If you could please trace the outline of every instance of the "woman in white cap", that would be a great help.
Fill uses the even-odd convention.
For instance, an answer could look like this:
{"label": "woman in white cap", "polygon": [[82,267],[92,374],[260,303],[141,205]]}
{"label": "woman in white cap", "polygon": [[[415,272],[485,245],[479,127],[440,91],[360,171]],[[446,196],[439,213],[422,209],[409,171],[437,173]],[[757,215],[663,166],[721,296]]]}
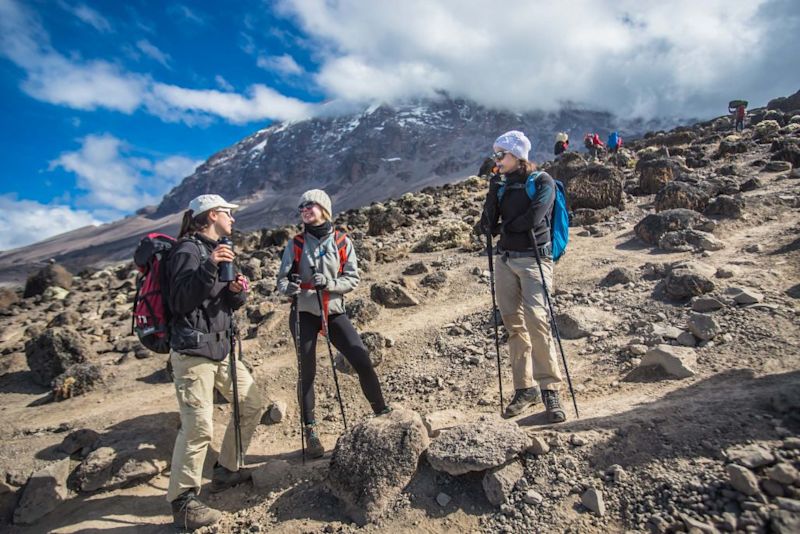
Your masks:
{"label": "woman in white cap", "polygon": [[[384,400],[380,384],[366,348],[345,312],[343,295],[353,290],[360,281],[355,250],[349,238],[333,228],[330,197],[322,190],[314,189],[306,192],[300,197],[299,210],[305,231],[293,239],[286,247],[278,274],[278,290],[285,295],[295,297],[289,326],[296,340],[294,306],[299,306],[299,327],[301,386],[301,405],[308,454],[312,457],[320,457],[325,453],[316,430],[314,382],[316,371],[316,347],[318,336],[322,329],[322,315],[326,316],[330,341],[345,357],[357,373],[362,390],[376,416],[390,411]],[[322,289],[323,310],[321,310],[316,293],[317,287]],[[293,282],[293,275],[299,277]]]}
{"label": "woman in white cap", "polygon": [[530,406],[543,400],[549,420],[553,422],[563,422],[567,417],[558,397],[562,380],[548,318],[544,290],[536,258],[536,248],[539,253],[547,287],[551,292],[553,287],[553,268],[550,227],[555,197],[555,185],[551,176],[543,172],[535,176],[535,192],[532,199],[526,189],[528,178],[536,169],[536,165],[528,159],[531,143],[522,132],[513,130],[500,135],[494,142],[492,156],[497,166],[497,173],[491,179],[481,222],[484,231],[500,235],[496,253],[500,261],[495,262],[497,300],[504,325],[509,335],[509,348],[515,395],[503,414],[507,417],[514,417]]}
{"label": "woman in white cap", "polygon": [[[234,391],[227,357],[231,349],[232,313],[246,302],[248,281],[242,274],[237,274],[235,280],[229,282],[218,280],[219,263],[233,261],[236,255],[230,246],[218,243],[220,239],[231,235],[234,221],[233,212],[239,206],[228,202],[218,195],[206,194],[193,199],[184,215],[178,242],[169,254],[167,291],[172,318],[170,324],[170,357],[180,414],[181,425],[174,447],[167,498],[171,502],[175,526],[190,530],[217,522],[221,513],[197,499],[201,487],[203,466],[213,430],[213,392],[215,388],[230,401]],[[237,381],[240,410],[242,447],[245,451],[262,414],[264,403],[260,392],[248,370],[241,361],[236,360]],[[220,491],[247,480],[251,474],[238,465],[234,426],[232,420],[227,427],[213,471],[211,491]]]}

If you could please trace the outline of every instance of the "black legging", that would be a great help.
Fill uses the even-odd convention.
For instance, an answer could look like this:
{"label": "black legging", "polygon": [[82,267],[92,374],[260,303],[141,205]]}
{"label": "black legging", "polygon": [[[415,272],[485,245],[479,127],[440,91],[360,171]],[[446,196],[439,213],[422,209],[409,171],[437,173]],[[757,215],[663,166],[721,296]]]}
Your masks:
{"label": "black legging", "polygon": [[[378,378],[369,358],[368,352],[361,339],[346,314],[329,315],[329,329],[331,342],[344,356],[354,369],[358,375],[362,391],[372,407],[374,413],[378,413],[386,407]],[[321,327],[321,317],[307,312],[300,312],[300,346],[302,374],[302,390],[303,406],[306,424],[314,422],[315,395],[313,385],[316,373],[316,346]],[[295,340],[295,312],[293,306],[290,316],[290,329]]]}

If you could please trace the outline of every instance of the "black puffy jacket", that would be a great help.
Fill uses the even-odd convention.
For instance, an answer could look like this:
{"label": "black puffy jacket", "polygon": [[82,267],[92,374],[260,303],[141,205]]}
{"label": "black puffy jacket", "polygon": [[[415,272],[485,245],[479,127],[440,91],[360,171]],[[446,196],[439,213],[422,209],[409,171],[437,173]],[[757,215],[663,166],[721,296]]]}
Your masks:
{"label": "black puffy jacket", "polygon": [[[208,258],[217,243],[200,234],[196,234],[190,238],[181,239],[170,254],[168,262],[168,287],[169,307],[172,315],[170,340],[172,349],[183,354],[202,356],[218,361],[222,360],[229,354],[231,346],[230,335],[232,315],[234,311],[243,305],[246,299],[246,292],[234,293],[228,289],[228,282],[218,281],[218,267]],[[205,248],[202,253],[200,247]]]}

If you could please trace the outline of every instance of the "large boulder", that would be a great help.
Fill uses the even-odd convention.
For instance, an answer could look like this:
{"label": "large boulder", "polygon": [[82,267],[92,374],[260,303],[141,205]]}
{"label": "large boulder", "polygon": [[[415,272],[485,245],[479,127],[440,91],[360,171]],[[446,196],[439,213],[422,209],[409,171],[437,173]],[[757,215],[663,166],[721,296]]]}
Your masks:
{"label": "large boulder", "polygon": [[345,432],[338,440],[331,457],[328,478],[328,484],[334,494],[342,501],[352,519],[361,524],[377,520],[408,484],[417,469],[419,458],[429,444],[428,434],[418,414],[410,410],[396,408],[385,416],[366,419]]}
{"label": "large boulder", "polygon": [[675,162],[668,158],[651,158],[653,159],[640,160],[636,166],[636,170],[639,175],[639,188],[642,194],[653,194],[657,192],[665,185],[675,179],[678,173]]}
{"label": "large boulder", "polygon": [[728,195],[719,195],[711,200],[703,211],[703,215],[724,218],[741,218],[744,212],[745,204],[744,200],[740,197],[736,197]]}
{"label": "large boulder", "polygon": [[51,384],[54,400],[59,401],[86,394],[102,382],[102,374],[101,369],[98,365],[87,362],[72,365],[65,370],[65,372],[54,378]]}
{"label": "large boulder", "polygon": [[585,208],[600,209],[611,206],[621,208],[623,204],[624,190],[624,178],[619,170],[601,165],[590,165],[577,173],[566,186],[566,193],[571,209]]}
{"label": "large boulder", "polygon": [[0,310],[6,310],[19,301],[19,297],[18,293],[14,289],[6,287],[0,287]]}
{"label": "large boulder", "polygon": [[674,181],[667,184],[658,191],[655,198],[655,208],[656,212],[664,211],[669,209],[680,208],[688,209],[700,212],[705,208],[709,201],[709,194],[703,189],[690,183]]}
{"label": "large boulder", "polygon": [[372,320],[376,318],[380,310],[377,304],[376,304],[370,300],[362,298],[357,298],[353,299],[347,299],[345,303],[346,312],[351,321],[358,326],[364,326]]}
{"label": "large boulder", "polygon": [[668,232],[662,235],[658,242],[658,249],[675,252],[680,251],[716,251],[725,248],[725,244],[720,239],[716,238],[713,234],[692,229],[681,230]]}
{"label": "large boulder", "polygon": [[68,497],[67,481],[71,464],[69,458],[64,458],[32,474],[24,488],[19,502],[15,510],[13,519],[15,524],[31,524],[52,511],[63,501]]}
{"label": "large boulder", "polygon": [[434,231],[426,234],[420,242],[416,244],[412,250],[414,252],[435,252],[469,245],[472,228],[468,225],[459,221],[457,222],[448,222],[438,225]]}
{"label": "large boulder", "polygon": [[84,362],[94,355],[92,348],[77,332],[67,328],[52,328],[26,342],[25,349],[27,363],[33,374],[34,382],[44,386],[50,386],[52,380],[63,373],[72,365]]}
{"label": "large boulder", "polygon": [[611,206],[598,210],[583,208],[575,209],[572,213],[570,219],[570,226],[574,227],[597,224],[608,220],[619,214],[619,209]]}
{"label": "large boulder", "polygon": [[764,120],[755,125],[753,138],[757,140],[770,140],[780,131],[781,126],[776,120]]}
{"label": "large boulder", "polygon": [[496,419],[488,419],[459,425],[441,431],[438,437],[433,440],[427,452],[428,461],[434,469],[453,475],[461,475],[469,472],[482,471],[502,465],[513,459],[529,446],[529,437],[516,423]]}
{"label": "large boulder", "polygon": [[596,307],[579,305],[570,307],[567,311],[557,314],[556,319],[560,336],[565,339],[576,339],[587,337],[593,332],[600,330],[606,330],[613,329],[621,320],[611,313]]}
{"label": "large boulder", "polygon": [[767,105],[767,109],[772,110],[779,110],[785,112],[800,111],[800,91],[799,91],[788,97],[780,97],[770,100]]}
{"label": "large boulder", "polygon": [[419,301],[414,297],[404,288],[398,284],[391,282],[377,282],[370,287],[370,295],[373,301],[388,308],[396,308],[414,306],[418,305]]}
{"label": "large boulder", "polygon": [[369,221],[368,235],[375,236],[388,234],[394,232],[397,228],[410,224],[410,219],[398,208],[393,206],[387,208],[380,204],[376,204],[370,208],[368,213]]}
{"label": "large boulder", "polygon": [[671,268],[664,281],[664,291],[671,298],[684,300],[710,292],[715,289],[715,285],[712,279],[716,271],[713,267],[698,261],[679,262]]}
{"label": "large boulder", "polygon": [[644,142],[645,146],[667,146],[672,147],[691,144],[693,142],[697,139],[697,134],[691,130],[687,129],[686,130],[672,131],[672,132],[656,134],[645,139]]}
{"label": "large boulder", "polygon": [[714,223],[702,215],[692,210],[680,208],[661,211],[655,214],[649,214],[636,225],[634,229],[637,236],[645,242],[652,245],[657,245],[661,237],[667,232],[690,229],[696,229],[702,231],[711,232],[714,228]]}
{"label": "large boulder", "polygon": [[740,136],[736,134],[732,134],[727,136],[720,141],[718,149],[714,155],[717,159],[736,154],[747,153],[751,148],[755,146],[752,142],[745,140]]}
{"label": "large boulder", "polygon": [[73,281],[73,275],[62,266],[58,264],[49,264],[30,276],[27,280],[24,291],[23,297],[27,298],[43,294],[48,287],[55,286],[65,289],[70,289]]}
{"label": "large boulder", "polygon": [[558,161],[552,163],[544,169],[554,178],[560,181],[567,187],[574,176],[576,176],[586,166],[587,162],[585,158],[579,152],[569,151],[562,154]]}
{"label": "large boulder", "polygon": [[90,492],[100,490],[109,490],[132,485],[148,480],[157,475],[167,467],[166,458],[157,458],[152,449],[138,449],[134,443],[118,448],[107,446],[97,448],[90,453],[76,469],[71,478],[72,482],[83,492]]}
{"label": "large boulder", "polygon": [[697,359],[695,350],[688,347],[679,347],[668,345],[658,345],[647,352],[641,361],[640,367],[644,368],[656,366],[662,368],[668,375],[678,378],[685,378],[693,376],[695,373],[694,369]]}

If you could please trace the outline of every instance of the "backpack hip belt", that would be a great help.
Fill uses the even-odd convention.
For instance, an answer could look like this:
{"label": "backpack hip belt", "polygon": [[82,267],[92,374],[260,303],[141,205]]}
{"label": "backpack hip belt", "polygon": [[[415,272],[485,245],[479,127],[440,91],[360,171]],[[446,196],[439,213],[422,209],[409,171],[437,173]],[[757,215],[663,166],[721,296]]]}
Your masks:
{"label": "backpack hip belt", "polygon": [[[498,255],[504,258],[510,258],[514,259],[518,258],[533,257],[537,257],[536,251],[531,250],[529,251],[515,251],[505,250],[498,246],[497,251]],[[552,247],[550,243],[538,247],[538,255],[541,257],[552,257]]]}

